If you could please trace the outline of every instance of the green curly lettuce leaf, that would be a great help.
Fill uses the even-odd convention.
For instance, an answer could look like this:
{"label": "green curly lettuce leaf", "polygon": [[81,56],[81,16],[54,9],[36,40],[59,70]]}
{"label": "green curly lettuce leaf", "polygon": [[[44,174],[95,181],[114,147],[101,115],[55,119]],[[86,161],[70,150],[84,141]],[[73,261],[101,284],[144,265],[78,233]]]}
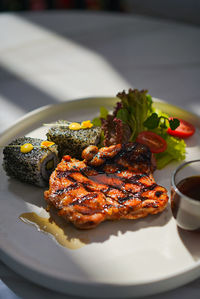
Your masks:
{"label": "green curly lettuce leaf", "polygon": [[151,96],[147,94],[147,90],[142,90],[140,91],[136,89],[129,89],[128,94],[124,91],[120,93],[117,94],[117,97],[121,99],[121,103],[122,105],[121,109],[118,110],[117,114],[117,118],[121,119],[124,123],[128,124],[130,128],[132,133],[130,139],[130,141],[135,141],[136,138],[139,133],[145,129],[144,124],[145,121],[152,111],[152,104],[153,102]]}
{"label": "green curly lettuce leaf", "polygon": [[101,126],[101,119],[106,119],[108,115],[108,111],[105,107],[101,106],[103,107],[100,107],[100,113],[99,117],[95,117],[92,121],[93,125],[96,126]]}
{"label": "green curly lettuce leaf", "polygon": [[166,134],[165,139],[167,143],[167,148],[165,152],[157,154],[155,154],[157,167],[158,169],[162,169],[163,168],[168,164],[174,160],[178,161],[183,160],[185,159],[186,153],[186,145],[184,140],[182,139],[180,139],[167,135]]}
{"label": "green curly lettuce leaf", "polygon": [[[175,161],[180,161],[185,159],[186,153],[186,145],[184,140],[172,136],[167,133],[167,130],[170,126],[170,122],[164,120],[169,119],[169,115],[165,113],[158,109],[153,108],[152,111],[157,114],[160,119],[160,121],[159,126],[153,129],[150,131],[154,132],[159,135],[165,140],[167,144],[167,148],[164,152],[156,154],[154,154],[156,159],[157,169],[161,169],[168,165],[168,164],[174,160]],[[177,126],[177,123],[174,125]]]}

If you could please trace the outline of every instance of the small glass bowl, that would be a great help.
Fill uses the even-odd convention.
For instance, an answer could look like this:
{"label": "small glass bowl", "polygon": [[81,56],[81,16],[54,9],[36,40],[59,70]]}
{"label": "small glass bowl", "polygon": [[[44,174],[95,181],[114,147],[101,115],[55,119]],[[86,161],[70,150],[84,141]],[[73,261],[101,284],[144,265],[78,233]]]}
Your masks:
{"label": "small glass bowl", "polygon": [[[200,160],[194,160],[192,161],[186,162],[182,164],[173,172],[171,180],[171,207],[172,213],[177,223],[177,225],[183,229],[191,231],[200,230]],[[184,183],[190,186],[191,191],[197,190],[195,199],[191,197],[188,193],[185,196],[186,185],[185,186],[185,190],[183,189]],[[190,185],[191,180],[195,180],[196,184]]]}

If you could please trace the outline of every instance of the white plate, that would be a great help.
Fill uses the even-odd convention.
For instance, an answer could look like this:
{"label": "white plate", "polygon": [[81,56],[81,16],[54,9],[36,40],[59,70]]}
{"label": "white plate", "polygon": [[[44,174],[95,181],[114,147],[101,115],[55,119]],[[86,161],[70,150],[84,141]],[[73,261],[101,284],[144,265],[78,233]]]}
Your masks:
{"label": "white plate", "polygon": [[[86,232],[78,232],[89,241],[85,246],[74,250],[62,246],[50,235],[39,231],[33,226],[23,223],[18,217],[23,213],[33,211],[40,215],[45,215],[45,205],[43,197],[43,189],[23,184],[13,179],[8,179],[1,168],[0,179],[1,194],[0,223],[0,247],[1,259],[14,270],[29,279],[39,284],[61,292],[89,297],[136,297],[153,294],[180,286],[198,277],[200,273],[200,241],[199,234],[179,231],[168,207],[162,214],[137,220],[106,221],[94,229]],[[44,137],[47,129],[41,124],[61,119],[76,121],[89,119],[98,114],[100,105],[111,108],[116,101],[115,98],[90,98],[63,103],[55,106],[44,107],[27,115],[1,136],[1,145],[5,145],[12,139],[17,136],[27,135],[35,137]],[[163,110],[178,117],[182,117],[194,123],[196,127],[200,128],[200,122],[199,118],[176,107],[161,102],[156,105]],[[200,135],[198,129],[194,136],[188,141],[187,154],[187,160],[199,158],[200,148]],[[162,170],[154,172],[157,183],[163,185],[169,190],[171,171],[178,165],[174,163]]]}

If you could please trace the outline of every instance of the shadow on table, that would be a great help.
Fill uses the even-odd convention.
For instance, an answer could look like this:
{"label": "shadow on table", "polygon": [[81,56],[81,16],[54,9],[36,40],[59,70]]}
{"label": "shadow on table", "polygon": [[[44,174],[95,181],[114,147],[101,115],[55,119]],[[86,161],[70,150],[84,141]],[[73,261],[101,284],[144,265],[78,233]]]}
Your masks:
{"label": "shadow on table", "polygon": [[32,111],[32,110],[45,105],[58,103],[58,100],[51,95],[44,92],[39,88],[26,81],[26,80],[7,69],[4,66],[0,65],[0,75],[1,87],[0,94],[8,101],[21,108],[26,112]]}
{"label": "shadow on table", "polygon": [[193,26],[155,18],[133,15],[109,14],[103,13],[71,11],[53,11],[47,13],[25,14],[20,14],[20,17],[28,22],[41,27],[41,29],[57,35],[68,41],[76,43],[78,48],[80,46],[97,54],[108,64],[128,83],[130,87],[135,87],[139,89],[148,89],[150,93],[156,97],[164,99],[180,106],[184,105],[189,111],[194,111],[199,102],[197,79],[196,72],[199,66],[199,59],[196,54],[200,45],[199,40],[198,27]]}

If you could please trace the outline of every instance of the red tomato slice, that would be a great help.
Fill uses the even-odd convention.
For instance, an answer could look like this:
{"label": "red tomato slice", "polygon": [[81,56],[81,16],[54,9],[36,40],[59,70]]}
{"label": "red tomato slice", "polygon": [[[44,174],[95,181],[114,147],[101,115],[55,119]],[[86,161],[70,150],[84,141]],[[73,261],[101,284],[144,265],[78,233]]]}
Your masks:
{"label": "red tomato slice", "polygon": [[148,146],[150,149],[152,153],[160,153],[165,151],[167,147],[167,143],[166,142],[162,137],[155,133],[150,131],[144,131],[140,133],[139,134],[136,139],[136,142],[141,143]]}
{"label": "red tomato slice", "polygon": [[[180,124],[175,130],[173,130],[170,128],[168,128],[167,133],[171,135],[176,137],[183,138],[187,138],[191,136],[195,133],[195,127],[191,124],[184,120],[180,119],[179,118]],[[172,119],[174,118],[169,118]]]}

